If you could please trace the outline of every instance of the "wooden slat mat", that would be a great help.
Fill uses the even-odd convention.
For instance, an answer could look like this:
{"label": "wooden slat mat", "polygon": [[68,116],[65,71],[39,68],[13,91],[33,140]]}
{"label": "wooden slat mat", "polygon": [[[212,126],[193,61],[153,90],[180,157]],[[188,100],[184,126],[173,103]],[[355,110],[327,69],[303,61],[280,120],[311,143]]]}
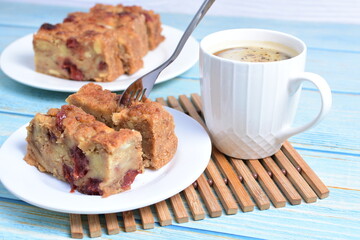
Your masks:
{"label": "wooden slat mat", "polygon": [[[271,204],[277,208],[284,207],[287,202],[293,205],[301,204],[302,200],[306,203],[312,203],[319,199],[326,198],[329,194],[329,190],[289,142],[285,142],[280,151],[273,156],[262,159],[242,160],[227,157],[213,147],[210,161],[204,173],[191,185],[179,193],[164,201],[136,210],[116,214],[94,215],[87,215],[88,232],[90,237],[99,237],[102,233],[102,226],[106,227],[107,234],[117,234],[121,231],[130,232],[136,231],[137,227],[134,215],[138,214],[143,229],[150,229],[155,227],[155,220],[162,226],[170,225],[174,221],[181,223],[187,222],[191,219],[196,220],[204,219],[207,211],[210,217],[220,217],[224,211],[227,215],[238,213],[239,209],[243,212],[253,211],[255,206],[261,210],[269,209]],[[201,111],[202,107],[199,94],[192,94],[190,99],[185,94],[178,97],[158,98],[157,101],[165,105],[186,113],[192,117],[205,127]],[[84,238],[83,223],[85,216],[70,214],[71,237],[76,238]],[[107,224],[100,224],[102,219]]]}

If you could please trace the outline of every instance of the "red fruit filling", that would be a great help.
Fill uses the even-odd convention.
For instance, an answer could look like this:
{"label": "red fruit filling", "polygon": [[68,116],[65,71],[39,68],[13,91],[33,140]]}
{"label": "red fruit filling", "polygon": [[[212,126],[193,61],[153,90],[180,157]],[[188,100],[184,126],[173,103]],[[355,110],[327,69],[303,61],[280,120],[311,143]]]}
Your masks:
{"label": "red fruit filling", "polygon": [[122,12],[118,13],[119,18],[120,17],[124,17],[127,16],[131,18],[132,19],[134,19],[136,17],[133,13],[129,12]]}
{"label": "red fruit filling", "polygon": [[51,24],[47,23],[43,23],[45,24],[42,24],[40,28],[46,30],[52,30],[56,28],[56,25]]}
{"label": "red fruit filling", "polygon": [[148,22],[152,22],[153,20],[153,19],[148,13],[144,12],[142,13],[145,17],[145,21]]}
{"label": "red fruit filling", "polygon": [[99,185],[102,181],[99,179],[93,178],[89,178],[86,184],[79,189],[78,190],[79,192],[90,195],[102,195],[103,193],[103,191],[99,189]]}
{"label": "red fruit filling", "polygon": [[89,169],[89,161],[81,149],[76,146],[70,149],[70,155],[72,159],[74,162],[74,172],[73,174],[75,179],[81,178],[85,176],[87,173]]}
{"label": "red fruit filling", "polygon": [[123,182],[121,186],[122,189],[128,189],[133,182],[135,178],[139,173],[139,171],[138,170],[130,169],[132,170],[128,170],[125,175],[123,179]]}
{"label": "red fruit filling", "polygon": [[72,37],[71,37],[67,39],[66,44],[67,48],[74,49],[74,48],[78,48],[80,45],[80,44],[77,40],[76,38]]}
{"label": "red fruit filling", "polygon": [[57,129],[61,132],[63,132],[64,131],[63,126],[63,121],[66,117],[66,114],[64,110],[62,109],[57,113],[56,117],[56,121],[55,125]]}
{"label": "red fruit filling", "polygon": [[75,20],[75,16],[74,15],[70,15],[64,19],[63,22],[73,22]]}
{"label": "red fruit filling", "polygon": [[99,71],[103,71],[107,69],[108,66],[106,62],[102,61],[100,61],[98,65],[98,69]]}
{"label": "red fruit filling", "polygon": [[65,164],[63,164],[63,174],[66,180],[70,183],[71,187],[71,191],[69,192],[74,192],[76,188],[76,186],[74,184],[74,178],[73,169],[69,166]]}
{"label": "red fruit filling", "polygon": [[84,78],[84,76],[81,70],[78,69],[76,65],[72,63],[69,59],[65,59],[61,67],[63,69],[67,70],[68,73],[70,78],[71,79],[79,81],[82,81]]}

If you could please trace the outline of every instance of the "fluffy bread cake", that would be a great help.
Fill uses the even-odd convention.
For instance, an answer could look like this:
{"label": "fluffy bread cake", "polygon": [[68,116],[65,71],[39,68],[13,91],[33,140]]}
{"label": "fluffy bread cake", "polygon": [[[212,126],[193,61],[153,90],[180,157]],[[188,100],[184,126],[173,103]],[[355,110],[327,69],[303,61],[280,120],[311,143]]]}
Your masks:
{"label": "fluffy bread cake", "polygon": [[161,27],[160,16],[152,11],[148,11],[136,6],[128,7],[121,5],[114,6],[110,5],[97,4],[87,12],[77,12],[71,13],[65,18],[63,22],[55,25],[47,23],[43,24],[33,38],[33,46],[35,54],[35,68],[38,72],[62,78],[80,81],[87,81],[106,82],[113,81],[123,74],[133,74],[143,66],[143,57],[151,50],[157,47],[164,38],[161,34]]}
{"label": "fluffy bread cake", "polygon": [[118,131],[108,127],[103,123],[95,120],[93,116],[86,113],[75,106],[65,105],[58,109],[50,109],[47,114],[37,114],[30,123],[27,128],[28,132],[27,139],[28,145],[25,160],[29,164],[37,167],[40,171],[50,173],[59,179],[68,182],[71,186],[72,191],[76,190],[82,193],[90,195],[101,195],[104,197],[130,189],[132,183],[137,175],[143,172],[143,167],[141,141],[141,136],[139,132],[127,129],[122,129]]}
{"label": "fluffy bread cake", "polygon": [[103,90],[102,87],[93,83],[90,83],[83,86],[78,92],[71,95],[65,100],[69,103],[81,108],[86,112],[94,116],[98,120],[117,130],[124,128],[136,130],[140,132],[142,136],[142,142],[144,166],[155,169],[159,169],[170,161],[173,157],[177,148],[178,140],[174,132],[175,126],[173,118],[171,114],[165,110],[163,106],[159,103],[150,101],[149,99],[145,102],[135,102],[131,105],[126,107],[120,106],[118,104],[119,95],[118,95],[107,90]]}

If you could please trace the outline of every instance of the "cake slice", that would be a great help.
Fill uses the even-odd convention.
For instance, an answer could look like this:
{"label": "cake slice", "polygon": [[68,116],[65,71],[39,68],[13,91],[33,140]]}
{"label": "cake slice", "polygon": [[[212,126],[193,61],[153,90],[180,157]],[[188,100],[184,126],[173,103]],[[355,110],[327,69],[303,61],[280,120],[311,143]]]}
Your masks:
{"label": "cake slice", "polygon": [[101,195],[104,197],[130,189],[132,183],[137,175],[143,172],[143,167],[141,143],[141,136],[139,132],[127,129],[122,129],[118,131],[108,127],[103,123],[95,120],[93,116],[86,113],[75,106],[65,105],[58,109],[50,109],[47,114],[37,114],[27,128],[28,132],[27,139],[28,145],[25,160],[29,164],[37,167],[40,171],[50,173],[59,179],[68,182],[71,186],[72,191],[75,189],[82,193],[92,195]]}
{"label": "cake slice", "polygon": [[121,5],[112,6],[112,5],[97,4],[87,12],[77,12],[71,13],[60,23],[55,25],[47,23],[43,24],[33,37],[33,45],[35,56],[35,71],[61,78],[82,81],[108,82],[113,81],[123,74],[132,74],[142,68],[144,63],[142,58],[151,50],[158,46],[165,39],[161,34],[161,27],[160,16],[152,11],[148,11],[136,6],[128,7]]}
{"label": "cake slice", "polygon": [[125,107],[118,105],[119,95],[113,93],[108,90],[103,90],[102,87],[93,83],[90,83],[83,86],[78,92],[71,95],[66,99],[68,103],[81,108],[86,112],[96,117],[96,119],[103,122],[116,130],[123,129],[123,128],[136,130],[140,132],[142,136],[142,145],[144,166],[155,169],[159,169],[169,162],[173,157],[177,148],[178,140],[175,134],[175,127],[174,120],[171,114],[163,108],[161,104],[148,100],[145,102],[135,102],[130,106]]}

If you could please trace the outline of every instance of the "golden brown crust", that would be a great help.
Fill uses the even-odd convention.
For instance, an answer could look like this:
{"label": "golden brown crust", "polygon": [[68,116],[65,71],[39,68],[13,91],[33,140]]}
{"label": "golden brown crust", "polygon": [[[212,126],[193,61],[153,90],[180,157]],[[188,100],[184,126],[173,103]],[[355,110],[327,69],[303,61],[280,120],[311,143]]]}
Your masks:
{"label": "golden brown crust", "polygon": [[101,86],[93,83],[89,83],[80,88],[78,92],[69,96],[66,100],[69,104],[81,107],[84,111],[92,115],[96,116],[97,120],[104,122],[107,126],[113,127],[111,115],[114,112],[118,111],[118,96],[114,93],[112,93],[108,90],[103,90]]}
{"label": "golden brown crust", "polygon": [[109,108],[113,111],[117,111],[115,110],[119,107],[118,106],[117,102],[118,98],[117,94],[111,92],[111,91],[104,89],[99,85],[92,83],[88,83],[80,88],[77,92],[76,94],[73,94],[69,96],[66,100],[67,102],[72,101],[86,101],[90,99],[94,102],[94,106],[95,105],[101,104],[106,102],[107,104],[107,108]]}
{"label": "golden brown crust", "polygon": [[88,114],[81,109],[73,105],[63,105],[60,110],[55,117],[59,118],[59,113],[63,114],[62,125],[63,131],[68,135],[73,137],[77,142],[85,141],[101,143],[104,147],[110,151],[115,148],[119,147],[126,142],[129,137],[134,135],[134,132],[127,130],[115,131],[101,122],[97,121],[93,115]]}

